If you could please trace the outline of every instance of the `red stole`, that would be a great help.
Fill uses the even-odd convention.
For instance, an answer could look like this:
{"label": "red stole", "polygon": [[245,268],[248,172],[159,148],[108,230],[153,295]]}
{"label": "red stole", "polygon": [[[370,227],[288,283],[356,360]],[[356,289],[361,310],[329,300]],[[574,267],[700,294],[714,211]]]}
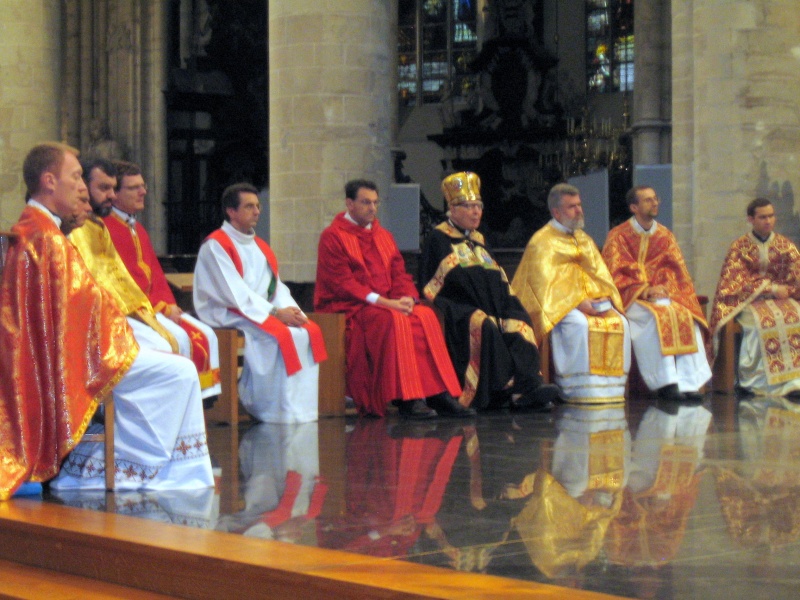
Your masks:
{"label": "red stole", "polygon": [[[251,320],[262,330],[276,339],[280,349],[288,377],[294,374],[302,368],[289,328],[275,317],[269,316],[264,322],[260,323],[253,321],[236,309],[228,308],[233,312]],[[207,239],[215,239],[231,258],[238,273],[243,277],[244,273],[243,264],[233,241],[223,230],[219,229],[210,234]],[[308,330],[314,362],[318,363],[328,358],[321,330],[314,322],[309,321],[302,327]],[[266,242],[255,236],[255,241],[265,257],[276,280],[278,276],[278,264],[274,253]]]}

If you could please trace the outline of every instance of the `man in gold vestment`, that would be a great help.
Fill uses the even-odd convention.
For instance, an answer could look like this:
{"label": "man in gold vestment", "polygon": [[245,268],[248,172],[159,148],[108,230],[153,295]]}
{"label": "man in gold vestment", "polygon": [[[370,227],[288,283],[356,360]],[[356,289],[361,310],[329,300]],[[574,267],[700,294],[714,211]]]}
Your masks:
{"label": "man in gold vestment", "polygon": [[[76,226],[89,209],[87,192],[76,150],[62,144],[46,143],[33,147],[23,163],[23,173],[28,192],[28,203],[13,230],[18,236],[10,247],[0,286],[0,304],[4,309],[0,325],[0,500],[8,499],[24,481],[45,481],[59,474],[51,483],[53,489],[103,489],[105,468],[114,468],[117,489],[192,489],[213,486],[197,377],[190,362],[182,357],[140,349],[127,322],[111,297],[93,279],[73,246],[60,231],[61,225]],[[115,465],[104,464],[102,443],[78,443],[88,427],[99,402],[113,391],[116,410]]]}
{"label": "man in gold vestment", "polygon": [[185,330],[154,310],[150,300],[134,279],[117,251],[108,229],[102,218],[110,214],[118,185],[115,166],[104,159],[94,158],[83,163],[83,176],[89,191],[92,213],[84,225],[73,230],[68,236],[77,249],[96,281],[109,292],[128,319],[138,343],[142,346],[161,351],[179,353],[191,359],[197,368],[203,398],[209,398],[220,393],[218,350],[217,340],[211,328],[200,324],[202,331],[197,330],[197,320]]}
{"label": "man in gold vestment", "polygon": [[567,184],[558,184],[551,189],[547,201],[553,219],[535,234],[528,243],[512,283],[512,287],[525,308],[531,315],[537,339],[540,343],[545,336],[550,335],[556,381],[568,402],[591,404],[624,401],[624,392],[630,361],[630,339],[621,298],[596,245],[583,230],[584,222],[579,189]]}
{"label": "man in gold vestment", "polygon": [[713,355],[719,332],[724,325],[734,320],[742,326],[743,334],[738,363],[738,386],[755,394],[781,396],[800,391],[800,296],[800,253],[795,245],[785,237],[775,232],[775,211],[768,199],[757,198],[747,206],[747,218],[753,230],[734,241],[729,250],[723,265],[712,308],[710,328],[714,343],[709,352]]}
{"label": "man in gold vestment", "polygon": [[705,353],[703,333],[707,325],[681,252],[674,235],[664,226],[656,222],[660,201],[654,190],[647,186],[636,186],[625,197],[633,217],[609,231],[602,253],[622,298],[630,327],[632,344],[643,380],[649,389],[657,391],[660,398],[680,402],[684,400],[699,402],[702,398],[698,391],[712,376]]}

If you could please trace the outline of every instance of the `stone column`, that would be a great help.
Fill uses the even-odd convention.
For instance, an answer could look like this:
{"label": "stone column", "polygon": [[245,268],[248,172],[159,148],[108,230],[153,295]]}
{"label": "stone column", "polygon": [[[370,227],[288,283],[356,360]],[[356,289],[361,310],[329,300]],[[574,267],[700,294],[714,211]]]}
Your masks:
{"label": "stone column", "polygon": [[800,5],[794,0],[732,0],[722,4],[716,0],[677,0],[672,3],[673,23],[673,188],[675,229],[700,294],[713,295],[725,253],[732,240],[748,230],[745,214],[746,203],[758,194],[771,197],[778,215],[778,229],[797,241],[799,230],[794,189],[800,187],[800,79],[799,75]]}
{"label": "stone column", "polygon": [[670,163],[671,63],[670,9],[669,0],[637,0],[634,13],[635,17],[634,28],[636,42],[635,49],[633,111],[633,163],[650,165]]}
{"label": "stone column", "polygon": [[59,92],[61,84],[61,15],[60,4],[45,0],[0,0],[0,13],[2,17],[0,28],[0,70],[2,74],[2,90],[0,94],[0,228],[6,229],[16,222],[24,205],[25,188],[22,176],[22,162],[29,149],[42,140],[60,140],[59,115]]}
{"label": "stone column", "polygon": [[391,179],[390,143],[394,114],[391,108],[395,92],[390,85],[396,64],[392,61],[396,48],[396,31],[389,25],[396,21],[396,4],[391,0],[343,0],[333,3],[298,2],[294,0],[269,0],[270,219],[270,241],[281,263],[283,280],[310,282],[315,280],[318,237],[321,231],[344,206],[343,184],[350,178],[363,177],[375,180],[385,199]]}

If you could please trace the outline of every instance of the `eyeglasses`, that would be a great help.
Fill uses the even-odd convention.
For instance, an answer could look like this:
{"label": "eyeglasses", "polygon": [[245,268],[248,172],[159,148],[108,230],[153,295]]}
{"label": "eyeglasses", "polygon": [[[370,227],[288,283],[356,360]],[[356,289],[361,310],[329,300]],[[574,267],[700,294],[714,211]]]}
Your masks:
{"label": "eyeglasses", "polygon": [[453,206],[462,207],[468,210],[477,209],[482,211],[485,205],[481,202],[462,202]]}
{"label": "eyeglasses", "polygon": [[135,185],[130,185],[122,186],[122,188],[121,189],[129,191],[137,191],[141,190],[145,192],[147,192],[147,185],[145,184],[139,184]]}
{"label": "eyeglasses", "polygon": [[356,202],[363,205],[364,206],[373,206],[377,209],[380,205],[381,201],[379,200],[372,201],[368,200],[359,199],[354,201]]}

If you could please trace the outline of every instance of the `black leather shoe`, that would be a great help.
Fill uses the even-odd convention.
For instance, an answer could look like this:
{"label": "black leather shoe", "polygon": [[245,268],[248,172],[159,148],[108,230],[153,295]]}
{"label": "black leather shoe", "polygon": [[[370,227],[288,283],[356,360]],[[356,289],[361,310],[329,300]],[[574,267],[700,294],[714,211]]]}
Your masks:
{"label": "black leather shoe", "polygon": [[399,405],[399,413],[403,418],[415,420],[431,419],[437,417],[437,412],[426,405],[425,400],[419,399],[416,400],[404,401]]}
{"label": "black leather shoe", "polygon": [[476,413],[475,409],[461,405],[449,392],[444,392],[428,398],[427,404],[435,409],[439,416],[449,416],[466,418],[469,417],[474,417]]}
{"label": "black leather shoe", "polygon": [[685,402],[685,398],[683,394],[681,394],[676,383],[661,387],[656,391],[659,399],[672,402],[681,403]]}
{"label": "black leather shoe", "polygon": [[683,396],[688,404],[697,405],[702,404],[705,396],[698,391],[694,391],[692,392],[683,392]]}
{"label": "black leather shoe", "polygon": [[523,395],[515,401],[511,401],[511,409],[517,411],[540,412],[551,412],[555,407],[556,403],[563,402],[560,388],[554,384],[541,384],[529,393]]}

